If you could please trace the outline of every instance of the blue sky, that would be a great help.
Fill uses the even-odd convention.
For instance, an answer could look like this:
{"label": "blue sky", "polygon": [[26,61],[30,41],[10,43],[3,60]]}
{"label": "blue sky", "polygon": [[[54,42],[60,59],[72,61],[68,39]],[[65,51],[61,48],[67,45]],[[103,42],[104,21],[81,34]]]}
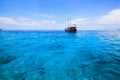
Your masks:
{"label": "blue sky", "polygon": [[120,0],[0,0],[0,28],[8,30],[63,30],[66,26],[67,23],[66,22],[69,16],[70,17],[72,18],[72,22],[73,24],[77,24],[78,29],[81,30],[94,30],[115,29],[119,29],[120,23]]}

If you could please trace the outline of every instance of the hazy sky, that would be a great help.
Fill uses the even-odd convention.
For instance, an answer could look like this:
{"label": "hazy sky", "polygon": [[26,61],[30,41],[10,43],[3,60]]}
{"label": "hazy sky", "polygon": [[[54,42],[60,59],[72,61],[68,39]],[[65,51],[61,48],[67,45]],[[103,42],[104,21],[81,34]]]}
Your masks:
{"label": "hazy sky", "polygon": [[64,29],[66,26],[67,19],[70,17],[72,18],[72,22],[73,24],[77,24],[77,28],[80,30],[93,30],[116,29],[120,29],[120,0],[0,0],[0,28],[8,30],[10,29],[11,30],[64,30]]}

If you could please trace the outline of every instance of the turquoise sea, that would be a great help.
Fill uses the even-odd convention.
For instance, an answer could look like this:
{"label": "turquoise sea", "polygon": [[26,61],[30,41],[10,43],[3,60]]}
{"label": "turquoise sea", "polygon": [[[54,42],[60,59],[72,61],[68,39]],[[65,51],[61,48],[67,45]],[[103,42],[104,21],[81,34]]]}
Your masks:
{"label": "turquoise sea", "polygon": [[0,31],[0,80],[120,80],[120,31],[79,31],[76,33],[67,33],[63,31]]}

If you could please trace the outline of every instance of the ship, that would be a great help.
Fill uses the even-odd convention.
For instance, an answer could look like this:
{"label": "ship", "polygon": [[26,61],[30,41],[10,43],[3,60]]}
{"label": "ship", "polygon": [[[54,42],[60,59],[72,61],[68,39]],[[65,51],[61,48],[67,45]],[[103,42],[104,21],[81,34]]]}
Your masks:
{"label": "ship", "polygon": [[76,24],[71,24],[71,19],[69,19],[68,22],[68,24],[66,28],[65,27],[65,32],[74,33],[78,32],[77,31]]}

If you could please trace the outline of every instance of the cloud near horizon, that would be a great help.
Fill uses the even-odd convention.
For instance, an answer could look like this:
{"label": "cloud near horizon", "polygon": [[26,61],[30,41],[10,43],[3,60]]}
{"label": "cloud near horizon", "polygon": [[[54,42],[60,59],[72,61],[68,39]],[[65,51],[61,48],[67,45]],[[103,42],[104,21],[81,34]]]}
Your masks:
{"label": "cloud near horizon", "polygon": [[[45,19],[41,20],[34,20],[30,18],[20,17],[14,18],[4,17],[0,17],[0,26],[6,26],[6,29],[10,29],[10,26],[13,26],[15,30],[15,25],[17,30],[18,26],[20,30],[21,29],[26,29],[24,28],[30,29],[34,29],[32,28],[36,29],[34,28],[39,29],[44,29],[42,30],[47,29],[51,29],[49,30],[54,29],[64,29],[66,27],[65,24],[66,23],[63,23],[59,24],[61,23],[56,23],[56,21],[54,20],[49,20]],[[78,18],[71,21],[72,24],[82,25],[83,23],[84,22],[88,19],[85,18]]]}
{"label": "cloud near horizon", "polygon": [[5,26],[12,26],[10,25],[15,26],[25,26],[30,27],[28,26],[32,27],[30,26],[36,26],[47,25],[51,25],[56,24],[56,21],[52,20],[34,20],[30,18],[18,17],[14,19],[15,18],[1,17],[0,18],[0,25]]}
{"label": "cloud near horizon", "polygon": [[106,15],[103,16],[99,19],[97,23],[101,24],[105,24],[110,25],[108,24],[120,25],[120,9],[115,9],[113,10]]}
{"label": "cloud near horizon", "polygon": [[[71,22],[71,24],[76,24],[77,26],[80,25],[84,25],[87,19],[88,18],[75,18],[77,19],[72,19]],[[67,21],[68,22],[66,23],[69,27],[70,21]]]}
{"label": "cloud near horizon", "polygon": [[0,25],[14,25],[18,23],[14,20],[15,19],[5,17],[0,17]]}
{"label": "cloud near horizon", "polygon": [[82,25],[83,23],[84,22],[88,19],[85,18],[79,18],[75,19],[71,21],[72,23],[73,24]]}
{"label": "cloud near horizon", "polygon": [[[8,17],[4,17],[0,16],[0,24],[1,28],[3,25],[3,29],[27,29],[30,30],[28,29],[32,30],[30,29],[43,30],[62,30],[67,26],[64,26],[70,22],[64,23],[56,22],[55,20],[51,19],[46,19],[36,20],[31,18],[21,17],[12,18]],[[109,28],[113,29],[113,28],[119,29],[120,21],[120,9],[115,9],[113,10],[107,14],[102,16],[99,18],[94,19],[90,18],[80,18],[72,19],[71,22],[73,24],[77,24],[78,29],[97,29],[95,30],[100,29],[111,29]],[[114,27],[113,26],[114,24]],[[11,25],[11,28],[10,27]],[[13,28],[12,27],[13,25]]]}

